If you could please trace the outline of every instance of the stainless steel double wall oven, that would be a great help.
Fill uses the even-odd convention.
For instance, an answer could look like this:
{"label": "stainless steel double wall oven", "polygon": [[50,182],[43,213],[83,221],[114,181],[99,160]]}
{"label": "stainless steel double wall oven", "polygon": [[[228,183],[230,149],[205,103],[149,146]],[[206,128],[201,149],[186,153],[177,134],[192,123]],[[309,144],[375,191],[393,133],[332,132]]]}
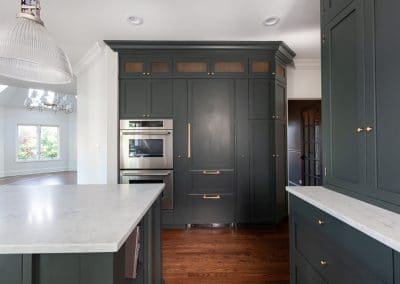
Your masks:
{"label": "stainless steel double wall oven", "polygon": [[173,119],[145,119],[141,120],[133,119],[120,121],[120,182],[125,184],[152,183],[165,183],[165,187],[162,199],[162,209],[173,209]]}

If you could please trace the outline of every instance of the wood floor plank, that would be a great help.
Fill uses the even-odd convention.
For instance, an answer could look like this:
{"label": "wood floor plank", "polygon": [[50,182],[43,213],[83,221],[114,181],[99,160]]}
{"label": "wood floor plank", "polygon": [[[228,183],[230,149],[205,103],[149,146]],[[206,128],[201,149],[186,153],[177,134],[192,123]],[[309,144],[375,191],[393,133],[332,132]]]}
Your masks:
{"label": "wood floor plank", "polygon": [[163,231],[163,274],[166,284],[217,283],[289,283],[289,248],[288,225],[286,221],[272,229],[196,229],[184,230],[168,229]]}

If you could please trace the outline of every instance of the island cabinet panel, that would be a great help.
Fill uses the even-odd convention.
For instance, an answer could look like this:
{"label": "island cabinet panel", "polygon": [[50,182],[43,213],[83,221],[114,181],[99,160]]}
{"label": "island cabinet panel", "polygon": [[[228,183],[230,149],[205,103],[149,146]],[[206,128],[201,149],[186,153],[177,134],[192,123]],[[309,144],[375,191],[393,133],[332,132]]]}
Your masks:
{"label": "island cabinet panel", "polygon": [[338,187],[350,189],[357,192],[364,193],[368,190],[366,186],[366,135],[364,122],[365,114],[365,70],[363,46],[364,40],[362,29],[363,19],[363,1],[355,0],[323,29],[324,40],[323,47],[323,127],[326,175],[326,183]]}
{"label": "island cabinet panel", "polygon": [[22,269],[23,263],[23,259],[22,255],[0,255],[0,283],[15,284],[26,284],[22,282],[23,278]]}
{"label": "island cabinet panel", "polygon": [[[324,281],[330,283],[394,283],[393,274],[394,270],[393,255],[393,250],[355,229],[294,196],[290,196],[290,226],[291,248],[291,270],[293,274],[292,283],[302,283],[302,279],[306,279],[315,278],[317,274]],[[298,277],[298,267],[304,265],[305,260],[311,266],[306,270],[302,271],[303,275]]]}
{"label": "island cabinet panel", "polygon": [[149,80],[137,79],[124,79],[120,81],[120,119],[133,118],[173,118],[173,81],[168,79],[153,79]]}

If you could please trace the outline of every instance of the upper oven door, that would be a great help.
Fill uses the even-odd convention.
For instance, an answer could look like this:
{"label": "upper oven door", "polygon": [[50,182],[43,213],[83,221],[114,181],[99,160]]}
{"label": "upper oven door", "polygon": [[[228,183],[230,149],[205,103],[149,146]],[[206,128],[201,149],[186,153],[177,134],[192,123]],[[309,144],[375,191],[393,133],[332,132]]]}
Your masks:
{"label": "upper oven door", "polygon": [[121,130],[120,135],[120,169],[173,169],[173,135],[172,130]]}

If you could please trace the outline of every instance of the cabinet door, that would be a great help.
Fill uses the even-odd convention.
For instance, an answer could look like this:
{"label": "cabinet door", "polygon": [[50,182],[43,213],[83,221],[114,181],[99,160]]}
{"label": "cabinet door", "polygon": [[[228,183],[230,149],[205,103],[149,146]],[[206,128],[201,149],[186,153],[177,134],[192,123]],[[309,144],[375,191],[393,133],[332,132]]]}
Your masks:
{"label": "cabinet door", "polygon": [[120,118],[141,118],[145,117],[149,114],[148,101],[148,81],[141,79],[125,79],[120,81]]}
{"label": "cabinet door", "polygon": [[147,63],[148,67],[148,71],[149,75],[158,77],[165,76],[170,76],[172,73],[172,63],[171,59],[167,58],[149,58]]}
{"label": "cabinet door", "polygon": [[120,56],[119,63],[119,74],[121,78],[125,78],[140,77],[146,76],[147,69],[145,56],[134,56],[126,55],[124,56]]}
{"label": "cabinet door", "polygon": [[[400,87],[399,72],[400,58],[398,54],[400,47],[400,38],[398,35],[398,28],[400,21],[398,14],[400,7],[400,1],[378,0],[380,1],[374,1],[375,5],[375,28],[374,32],[375,36],[375,46],[371,46],[371,50],[375,50],[375,78],[376,86],[371,85],[371,90],[375,90],[375,97],[370,100],[371,105],[368,112],[370,115],[366,124],[372,128],[371,132],[367,134],[371,159],[371,172],[374,177],[373,184],[374,190],[378,197],[400,205],[400,189],[398,185],[398,178],[400,175],[400,150],[399,152],[400,138],[399,109],[400,103]],[[374,114],[377,118],[374,126]],[[374,66],[372,64],[371,69],[372,71]],[[370,82],[374,81],[372,78]]]}
{"label": "cabinet door", "polygon": [[286,121],[287,119],[287,109],[286,90],[286,86],[283,84],[276,82],[275,85],[275,89],[273,97],[274,99],[273,108],[274,108],[272,116],[272,118],[277,120]]}
{"label": "cabinet door", "polygon": [[273,68],[274,64],[273,62],[273,58],[269,58],[264,56],[263,57],[259,57],[251,58],[250,61],[250,74],[254,76],[271,76],[274,72]]}
{"label": "cabinet door", "polygon": [[275,219],[274,211],[275,205],[273,190],[274,190],[272,174],[273,170],[272,158],[273,142],[273,121],[269,120],[252,120],[249,122],[250,126],[250,189],[252,208],[251,216],[253,223],[273,223]]}
{"label": "cabinet door", "polygon": [[364,55],[363,20],[363,1],[356,0],[332,22],[324,29],[325,41],[323,45],[323,106],[324,140],[327,174],[326,183],[331,185],[365,193],[366,189],[366,135],[364,131],[358,132],[357,128],[364,128],[365,88]]}
{"label": "cabinet door", "polygon": [[175,75],[179,75],[183,77],[200,77],[209,76],[210,70],[210,63],[208,59],[200,58],[185,58],[179,59],[179,58],[175,60]]}
{"label": "cabinet door", "polygon": [[15,284],[22,284],[23,274],[23,264],[22,255],[0,255],[0,283]]}
{"label": "cabinet door", "polygon": [[227,59],[221,58],[223,59],[216,59],[211,62],[211,72],[213,72],[213,75],[231,76],[246,75],[248,74],[248,59],[239,59],[239,60],[227,58]]}
{"label": "cabinet door", "polygon": [[169,79],[152,79],[149,83],[149,95],[150,113],[152,118],[173,118],[173,80]]}
{"label": "cabinet door", "polygon": [[324,25],[330,21],[342,10],[354,0],[321,0],[321,6],[322,24]]}
{"label": "cabinet door", "polygon": [[190,170],[202,170],[234,169],[234,93],[234,80],[226,79],[217,79],[213,80],[189,80],[189,121],[191,124],[191,149]]}
{"label": "cabinet door", "polygon": [[280,221],[287,216],[287,196],[286,192],[287,180],[287,132],[286,123],[281,121],[276,121],[274,124],[274,150],[273,159],[275,160],[274,165],[274,178],[276,210],[276,222]]}
{"label": "cabinet door", "polygon": [[294,275],[292,275],[291,279],[291,283],[294,284],[322,284],[327,283],[321,276],[312,266],[309,262],[300,255],[297,251],[292,251],[294,252],[291,252],[295,261],[294,268]]}
{"label": "cabinet door", "polygon": [[273,86],[272,88],[273,81],[268,79],[251,79],[249,87],[249,119],[272,119],[273,113],[272,115],[272,110],[273,94],[274,96],[273,90]]}
{"label": "cabinet door", "polygon": [[236,141],[236,154],[237,186],[236,218],[236,223],[250,223],[250,209],[251,211],[249,175],[250,177],[249,142],[249,138],[250,130],[249,132],[248,111],[249,96],[248,91],[248,79],[242,79],[240,80],[236,80]]}

